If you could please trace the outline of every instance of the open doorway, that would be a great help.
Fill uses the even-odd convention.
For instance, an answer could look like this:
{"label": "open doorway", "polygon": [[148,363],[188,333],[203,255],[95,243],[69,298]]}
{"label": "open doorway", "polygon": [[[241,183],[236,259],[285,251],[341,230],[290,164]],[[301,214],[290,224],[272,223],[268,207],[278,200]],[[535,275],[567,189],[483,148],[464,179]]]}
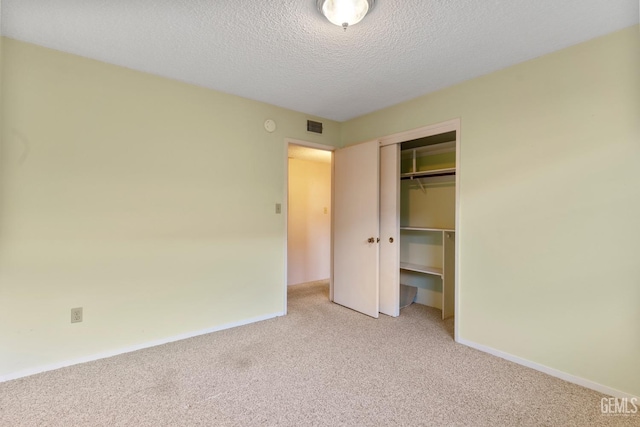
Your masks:
{"label": "open doorway", "polygon": [[325,146],[298,141],[287,141],[287,252],[286,283],[287,287],[301,284],[322,282],[328,287],[331,274],[332,178],[332,147]]}

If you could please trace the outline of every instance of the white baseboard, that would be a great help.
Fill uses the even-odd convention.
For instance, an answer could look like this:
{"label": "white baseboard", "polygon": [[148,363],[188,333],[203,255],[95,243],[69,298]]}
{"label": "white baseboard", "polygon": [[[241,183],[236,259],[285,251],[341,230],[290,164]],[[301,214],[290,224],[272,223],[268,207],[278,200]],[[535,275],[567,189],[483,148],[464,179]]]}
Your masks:
{"label": "white baseboard", "polygon": [[505,352],[464,339],[459,338],[457,341],[459,343],[486,353],[490,354],[533,369],[563,380],[613,397],[630,399],[635,398],[640,400],[637,396],[625,392],[573,375],[513,355]]}
{"label": "white baseboard", "polygon": [[88,356],[56,363],[41,366],[20,371],[4,375],[0,375],[0,383],[57,369],[110,357],[143,349],[165,344],[190,338],[206,334],[262,321],[285,315],[284,311],[274,313],[229,323],[209,328],[160,339],[123,348],[108,351]]}

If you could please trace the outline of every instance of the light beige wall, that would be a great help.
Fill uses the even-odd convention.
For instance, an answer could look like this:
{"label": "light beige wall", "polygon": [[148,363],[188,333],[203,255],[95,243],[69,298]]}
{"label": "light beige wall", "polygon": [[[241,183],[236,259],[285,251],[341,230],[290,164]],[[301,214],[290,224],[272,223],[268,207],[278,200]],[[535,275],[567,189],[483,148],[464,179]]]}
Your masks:
{"label": "light beige wall", "polygon": [[[296,138],[329,145],[339,142],[339,123],[324,120],[324,136],[306,133],[306,115],[244,99],[11,40],[3,39],[3,93],[0,236],[0,377],[23,371],[252,318],[272,315],[284,311],[285,216],[275,214],[275,203],[285,203],[285,138]],[[84,323],[70,325],[70,308],[84,306]],[[262,127],[266,117],[277,121],[277,131],[269,135]]]}
{"label": "light beige wall", "polygon": [[640,175],[640,37],[636,26],[344,123],[343,142],[349,144],[461,117],[460,230],[460,310],[458,318],[460,337],[625,392],[640,396]]}
{"label": "light beige wall", "polygon": [[330,277],[331,203],[331,164],[298,159],[289,159],[288,237],[288,284],[292,285],[326,279]]}

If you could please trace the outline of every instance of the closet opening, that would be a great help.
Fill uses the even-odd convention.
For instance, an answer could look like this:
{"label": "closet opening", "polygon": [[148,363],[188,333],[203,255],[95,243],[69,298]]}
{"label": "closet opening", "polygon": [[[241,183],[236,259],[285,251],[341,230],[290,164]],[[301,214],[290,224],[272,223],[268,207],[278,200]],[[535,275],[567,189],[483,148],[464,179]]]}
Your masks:
{"label": "closet opening", "polygon": [[286,256],[286,278],[287,292],[291,286],[302,285],[326,288],[326,294],[329,299],[331,268],[332,188],[332,147],[300,141],[287,140],[287,202],[286,213],[287,233]]}
{"label": "closet opening", "polygon": [[[401,315],[400,308],[414,302],[441,310],[443,320],[454,317],[458,312],[458,272],[460,263],[459,244],[460,118],[347,146],[334,152],[333,223],[333,252],[331,301],[374,318],[381,314],[395,317]],[[457,322],[454,322],[454,339],[457,339]]]}
{"label": "closet opening", "polygon": [[456,130],[405,141],[400,143],[400,279],[401,294],[415,295],[414,302],[442,310],[442,319],[454,317],[455,305],[456,182]]}

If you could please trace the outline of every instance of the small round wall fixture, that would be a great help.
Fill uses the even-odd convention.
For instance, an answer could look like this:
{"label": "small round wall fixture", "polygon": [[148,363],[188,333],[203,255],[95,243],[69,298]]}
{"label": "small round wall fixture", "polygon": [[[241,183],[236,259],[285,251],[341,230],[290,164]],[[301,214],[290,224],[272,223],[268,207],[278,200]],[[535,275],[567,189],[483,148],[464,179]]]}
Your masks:
{"label": "small round wall fixture", "polygon": [[370,10],[371,12],[376,0],[316,0],[318,10],[332,23],[342,27],[346,31],[347,27],[354,25],[361,21]]}
{"label": "small round wall fixture", "polygon": [[264,123],[264,127],[267,132],[271,133],[275,131],[276,129],[276,125],[275,121],[271,119],[267,119]]}

